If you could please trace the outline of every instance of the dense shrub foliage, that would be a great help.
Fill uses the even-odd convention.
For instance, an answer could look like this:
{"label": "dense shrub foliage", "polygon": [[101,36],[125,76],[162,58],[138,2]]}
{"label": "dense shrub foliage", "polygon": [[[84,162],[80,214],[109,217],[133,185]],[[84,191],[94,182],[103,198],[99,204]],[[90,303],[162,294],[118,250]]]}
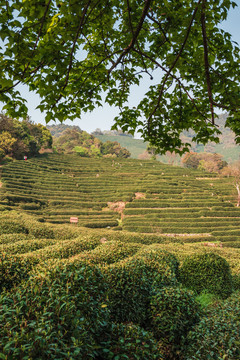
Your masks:
{"label": "dense shrub foliage", "polygon": [[223,298],[227,297],[231,294],[232,290],[232,277],[229,265],[225,259],[218,255],[213,253],[207,253],[203,254],[197,255],[187,257],[183,263],[181,269],[181,280],[184,285],[189,288],[199,293],[205,291],[215,294]]}
{"label": "dense shrub foliage", "polygon": [[189,360],[200,360],[204,359],[219,360],[225,359],[230,360],[235,360],[240,358],[240,293],[236,293],[229,298],[224,303],[220,303],[212,308],[207,313],[189,334],[188,334],[186,342],[184,359]]}
{"label": "dense shrub foliage", "polygon": [[164,360],[164,358],[159,345],[156,340],[153,336],[153,334],[134,324],[113,324],[109,352],[105,352],[102,360],[116,360],[114,359],[124,360],[128,359],[135,360]]}
{"label": "dense shrub foliage", "polygon": [[109,291],[108,295],[110,303],[111,316],[114,321],[121,322],[130,321],[139,324],[147,324],[149,316],[148,310],[149,308],[150,298],[156,290],[168,285],[175,285],[177,281],[173,266],[171,262],[167,262],[166,259],[169,258],[169,254],[165,253],[157,253],[151,252],[144,255],[133,257],[111,265],[107,268],[103,268],[109,287]]}
{"label": "dense shrub foliage", "polygon": [[109,314],[106,296],[106,284],[100,272],[92,267],[69,265],[48,270],[44,275],[36,275],[23,284],[11,294],[4,293],[0,300],[0,323],[5,325],[1,327],[1,343],[0,347],[2,355],[12,359],[74,359],[78,360],[83,358],[92,359],[97,358],[98,348],[109,333]]}
{"label": "dense shrub foliage", "polygon": [[179,345],[182,339],[196,322],[200,319],[200,306],[195,299],[191,291],[177,287],[164,287],[157,292],[151,299],[150,308],[151,306],[151,323],[155,337],[165,342],[175,345]]}
{"label": "dense shrub foliage", "polygon": [[9,290],[13,287],[18,284],[23,280],[29,279],[29,273],[37,262],[34,258],[22,258],[15,255],[15,256],[1,252],[0,253],[0,291],[5,290],[3,289]]}

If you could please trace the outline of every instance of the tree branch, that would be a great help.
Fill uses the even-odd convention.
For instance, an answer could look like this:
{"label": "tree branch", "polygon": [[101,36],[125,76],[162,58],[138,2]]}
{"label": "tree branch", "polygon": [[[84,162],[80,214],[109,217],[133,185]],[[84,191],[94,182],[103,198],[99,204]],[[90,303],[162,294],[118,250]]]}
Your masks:
{"label": "tree branch", "polygon": [[165,85],[169,76],[170,76],[172,70],[173,70],[177,63],[183,51],[189,36],[191,28],[200,4],[203,0],[199,0],[197,5],[193,12],[190,22],[188,26],[185,38],[179,51],[175,59],[164,78],[163,83],[161,87],[160,93],[158,99],[157,104],[150,115],[147,121],[148,121],[148,131],[150,135],[151,122],[152,118],[157,110],[160,104],[164,90]]}
{"label": "tree branch", "polygon": [[157,24],[165,39],[164,43],[167,42],[171,43],[170,42],[170,41],[167,36],[166,33],[162,27],[161,23],[158,21],[152,16],[151,16],[148,12],[147,17],[151,20],[156,24]]}
{"label": "tree branch", "polygon": [[[84,8],[82,15],[80,19],[75,37],[73,41],[73,43],[70,54],[70,58],[66,76],[65,81],[61,90],[63,92],[67,86],[69,79],[70,74],[72,67],[73,60],[73,56],[78,38],[81,32],[84,22],[85,17],[88,9],[92,1],[93,0],[88,0],[88,1]],[[52,108],[52,110],[61,99],[62,98],[62,94],[60,94],[53,105]]]}
{"label": "tree branch", "polygon": [[[197,111],[205,120],[209,121],[209,120],[198,108],[196,104],[194,99],[193,99],[184,85],[179,78],[175,75],[171,73],[170,72],[170,76],[178,82],[179,84],[184,90],[186,94],[193,104],[193,105]],[[143,57],[144,56],[154,63],[158,67],[163,71],[167,73],[168,73],[168,70],[161,65],[158,61],[152,58],[148,55],[146,53],[142,53]],[[139,50],[134,49],[134,51],[138,52],[139,54]]]}
{"label": "tree branch", "polygon": [[205,73],[207,85],[209,101],[210,103],[210,107],[212,118],[212,123],[214,126],[214,120],[215,122],[214,115],[213,100],[211,82],[209,68],[208,51],[208,47],[206,29],[206,17],[205,13],[206,5],[206,0],[202,0],[201,18],[202,34],[203,38],[204,54]]}
{"label": "tree branch", "polygon": [[132,40],[130,41],[129,45],[125,48],[121,54],[108,71],[108,77],[112,71],[121,61],[124,56],[132,49],[135,44],[137,40],[137,38],[142,28],[144,21],[146,17],[152,0],[145,0],[145,3],[140,20],[137,28],[133,34]]}

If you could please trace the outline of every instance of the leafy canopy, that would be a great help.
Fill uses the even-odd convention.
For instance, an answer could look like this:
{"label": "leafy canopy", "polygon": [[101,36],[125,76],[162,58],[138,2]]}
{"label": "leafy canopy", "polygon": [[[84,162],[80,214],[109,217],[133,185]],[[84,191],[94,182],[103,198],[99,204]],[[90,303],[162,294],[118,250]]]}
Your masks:
{"label": "leafy canopy", "polygon": [[[196,134],[194,140],[204,143],[210,140],[218,141],[219,131],[216,122],[216,109],[226,110],[229,114],[227,124],[235,133],[237,142],[240,142],[240,108],[239,104],[240,86],[239,47],[231,41],[231,35],[218,28],[219,24],[226,19],[229,9],[236,6],[235,2],[227,0],[83,0],[18,0],[0,2],[0,35],[2,42],[0,61],[0,101],[4,102],[6,111],[13,117],[26,116],[27,110],[24,99],[17,89],[17,84],[27,84],[30,90],[39,94],[41,98],[38,108],[46,113],[46,123],[52,119],[65,120],[80,117],[82,112],[90,111],[104,102],[119,107],[119,115],[115,119],[115,127],[133,133],[139,127],[144,139],[149,141],[161,152],[168,150],[178,152],[184,152],[190,145],[180,140],[180,135],[183,130],[193,129]],[[128,103],[130,91],[141,85],[147,78],[151,79],[149,87],[136,106],[131,108]]]}
{"label": "leafy canopy", "polygon": [[52,137],[50,132],[47,128],[40,124],[35,124],[28,118],[22,121],[16,119],[12,119],[0,113],[0,160],[4,159],[5,156],[10,156],[17,159],[22,159],[24,155],[33,156],[38,155],[41,148],[47,149],[52,147]]}

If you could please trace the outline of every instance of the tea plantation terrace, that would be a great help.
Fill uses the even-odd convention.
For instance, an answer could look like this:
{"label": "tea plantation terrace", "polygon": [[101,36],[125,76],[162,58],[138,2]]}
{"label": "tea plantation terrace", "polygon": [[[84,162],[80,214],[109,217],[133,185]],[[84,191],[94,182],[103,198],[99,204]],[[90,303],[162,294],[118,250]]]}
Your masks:
{"label": "tea plantation terrace", "polygon": [[124,231],[151,234],[162,236],[184,236],[187,241],[205,241],[208,237],[212,241],[216,240],[224,242],[224,246],[240,246],[240,209],[235,206],[237,195],[231,178],[220,178],[217,174],[213,174],[166,165],[155,161],[144,161],[128,159],[99,159],[81,158],[77,156],[48,154],[49,155],[24,161],[17,161],[3,167],[1,179],[3,185],[0,190],[1,200],[1,205],[11,209],[21,209],[30,214],[36,216],[37,220],[53,223],[69,223],[70,216],[75,216],[79,218],[78,226],[93,228],[111,228]]}

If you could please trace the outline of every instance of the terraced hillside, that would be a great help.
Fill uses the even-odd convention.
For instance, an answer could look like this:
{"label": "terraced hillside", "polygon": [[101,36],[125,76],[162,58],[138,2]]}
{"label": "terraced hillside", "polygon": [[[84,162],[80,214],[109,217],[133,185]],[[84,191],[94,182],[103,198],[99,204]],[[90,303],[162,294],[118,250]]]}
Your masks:
{"label": "terraced hillside", "polygon": [[1,180],[3,184],[0,190],[1,204],[11,208],[20,208],[26,212],[35,215],[39,220],[54,223],[69,223],[70,216],[77,216],[79,220],[78,225],[90,228],[113,228],[117,230],[171,236],[183,236],[188,241],[199,241],[211,236],[211,241],[218,240],[228,245],[238,246],[240,235],[240,210],[236,205],[236,194],[230,178],[220,178],[216,175],[167,165],[152,161],[145,161],[126,159],[121,160],[81,158],[77,156],[62,156],[50,154],[49,155],[25,161],[18,161],[5,166],[2,170]]}
{"label": "terraced hillside", "polygon": [[[50,155],[28,161],[19,161],[2,167],[0,217],[0,358],[8,360],[30,359],[77,360],[86,359],[111,360],[124,359],[155,360],[172,360],[239,359],[240,309],[240,253],[238,232],[239,209],[233,205],[236,201],[230,178],[224,178],[151,162],[82,159],[77,157]],[[79,216],[78,226],[69,223],[70,216]],[[216,240],[223,242],[223,247],[217,245]]]}

